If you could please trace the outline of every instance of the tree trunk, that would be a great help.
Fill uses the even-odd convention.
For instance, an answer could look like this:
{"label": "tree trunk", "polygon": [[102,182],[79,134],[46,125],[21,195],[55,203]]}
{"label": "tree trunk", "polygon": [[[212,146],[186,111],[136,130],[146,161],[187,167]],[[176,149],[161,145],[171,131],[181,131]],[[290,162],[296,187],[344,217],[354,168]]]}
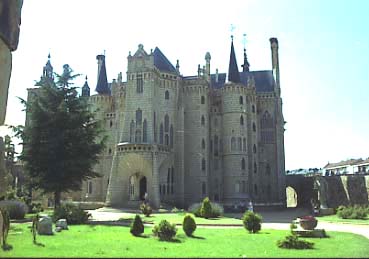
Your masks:
{"label": "tree trunk", "polygon": [[60,207],[61,201],[61,192],[59,191],[55,191],[54,194],[54,208]]}

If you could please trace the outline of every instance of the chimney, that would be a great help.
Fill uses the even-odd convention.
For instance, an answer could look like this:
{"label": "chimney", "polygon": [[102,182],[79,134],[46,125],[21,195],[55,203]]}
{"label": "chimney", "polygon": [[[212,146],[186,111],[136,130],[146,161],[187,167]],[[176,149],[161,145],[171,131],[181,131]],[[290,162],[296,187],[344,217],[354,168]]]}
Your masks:
{"label": "chimney", "polygon": [[275,79],[277,87],[278,88],[280,88],[280,80],[279,69],[279,65],[278,46],[278,42],[277,38],[270,38],[271,49],[272,55],[272,65],[273,75]]}

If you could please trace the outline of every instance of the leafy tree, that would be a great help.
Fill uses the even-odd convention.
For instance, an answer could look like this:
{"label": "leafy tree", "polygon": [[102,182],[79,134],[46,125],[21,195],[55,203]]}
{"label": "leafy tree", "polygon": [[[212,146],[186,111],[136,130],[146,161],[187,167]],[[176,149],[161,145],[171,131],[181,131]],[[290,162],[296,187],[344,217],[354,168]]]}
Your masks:
{"label": "leafy tree", "polygon": [[55,84],[54,78],[47,75],[42,76],[40,81],[36,83],[39,87],[32,98],[25,102],[28,113],[28,122],[22,134],[24,147],[22,155],[20,157],[25,163],[25,167],[32,181],[32,185],[35,189],[39,189],[46,193],[54,193],[55,207],[60,207],[61,193],[63,192],[81,190],[81,181],[100,176],[99,174],[93,171],[93,167],[98,161],[98,156],[105,147],[105,138],[100,137],[102,132],[100,125],[94,118],[94,114],[89,111],[87,103],[85,99],[79,97],[75,87],[71,87],[73,79],[79,75],[72,75],[73,71],[68,65],[64,65],[62,75],[55,74],[57,79]]}

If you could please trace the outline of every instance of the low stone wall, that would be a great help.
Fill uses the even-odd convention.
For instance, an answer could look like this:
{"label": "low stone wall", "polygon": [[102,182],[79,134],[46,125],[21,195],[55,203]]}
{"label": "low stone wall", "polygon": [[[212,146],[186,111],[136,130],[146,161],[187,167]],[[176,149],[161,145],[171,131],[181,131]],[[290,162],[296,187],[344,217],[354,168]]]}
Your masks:
{"label": "low stone wall", "polygon": [[369,175],[347,175],[345,176],[325,176],[324,179],[327,183],[327,203],[328,207],[332,208],[336,208],[340,205],[357,204],[369,204]]}

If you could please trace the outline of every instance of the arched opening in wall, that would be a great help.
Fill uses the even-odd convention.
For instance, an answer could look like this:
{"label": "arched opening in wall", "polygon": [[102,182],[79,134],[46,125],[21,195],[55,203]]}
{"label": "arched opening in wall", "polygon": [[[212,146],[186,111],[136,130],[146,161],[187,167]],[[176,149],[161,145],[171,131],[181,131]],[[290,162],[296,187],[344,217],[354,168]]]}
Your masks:
{"label": "arched opening in wall", "polygon": [[145,194],[147,191],[147,181],[146,177],[142,177],[139,182],[139,196],[140,200],[144,200],[145,196]]}
{"label": "arched opening in wall", "polygon": [[297,202],[298,196],[297,198],[297,193],[293,187],[289,186],[286,189],[286,201],[287,207],[288,207],[292,208],[297,207]]}

